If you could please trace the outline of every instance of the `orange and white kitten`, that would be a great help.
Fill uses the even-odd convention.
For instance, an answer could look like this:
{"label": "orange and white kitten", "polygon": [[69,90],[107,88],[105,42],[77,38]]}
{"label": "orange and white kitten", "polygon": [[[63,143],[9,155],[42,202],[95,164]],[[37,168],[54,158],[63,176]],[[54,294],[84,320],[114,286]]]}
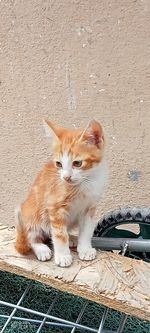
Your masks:
{"label": "orange and white kitten", "polygon": [[59,127],[49,121],[45,121],[46,134],[51,137],[52,143],[53,159],[45,165],[43,169],[38,175],[34,183],[27,199],[17,209],[17,223],[16,227],[17,233],[16,244],[16,248],[21,254],[26,254],[32,250],[40,261],[50,260],[52,254],[50,248],[44,243],[46,238],[52,238],[54,250],[55,263],[60,266],[69,266],[72,262],[72,256],[69,247],[69,231],[74,225],[78,224],[79,230],[77,249],[80,260],[90,260],[94,259],[96,255],[96,251],[91,245],[91,239],[97,223],[94,217],[95,207],[103,192],[107,177],[107,167],[104,158],[104,135],[101,125],[93,119],[84,130],[80,129],[76,129],[70,130]]}

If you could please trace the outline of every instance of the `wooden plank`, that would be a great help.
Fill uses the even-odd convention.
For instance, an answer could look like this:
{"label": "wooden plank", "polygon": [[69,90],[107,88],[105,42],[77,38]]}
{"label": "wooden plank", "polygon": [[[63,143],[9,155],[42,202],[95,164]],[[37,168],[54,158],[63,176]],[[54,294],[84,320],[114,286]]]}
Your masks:
{"label": "wooden plank", "polygon": [[68,268],[61,268],[56,266],[52,260],[48,262],[39,262],[32,254],[25,257],[17,253],[14,247],[15,233],[14,228],[10,228],[0,225],[0,269],[6,271],[12,272],[25,277],[43,282],[53,287],[88,299],[134,316],[150,321],[150,264],[144,262],[122,257],[116,254],[112,254],[107,252],[98,252],[97,258],[91,262],[83,262],[78,259],[75,253],[73,254],[74,258],[74,261],[72,266]]}

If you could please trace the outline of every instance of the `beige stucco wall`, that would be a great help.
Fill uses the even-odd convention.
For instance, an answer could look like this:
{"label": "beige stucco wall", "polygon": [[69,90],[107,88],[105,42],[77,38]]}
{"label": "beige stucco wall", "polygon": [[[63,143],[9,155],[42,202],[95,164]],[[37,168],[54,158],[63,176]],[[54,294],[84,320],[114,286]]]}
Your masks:
{"label": "beige stucco wall", "polygon": [[63,126],[85,126],[89,120],[93,117],[101,121],[104,126],[107,139],[107,151],[110,173],[109,189],[100,206],[100,214],[120,206],[149,205],[150,181],[150,173],[149,169],[150,155],[149,142],[150,134],[150,0],[57,0],[23,0],[0,0],[0,181],[1,185],[0,198],[0,222],[7,224],[14,224],[14,206],[24,198],[37,172],[49,157],[48,142],[44,135],[42,124],[42,117],[51,118]]}

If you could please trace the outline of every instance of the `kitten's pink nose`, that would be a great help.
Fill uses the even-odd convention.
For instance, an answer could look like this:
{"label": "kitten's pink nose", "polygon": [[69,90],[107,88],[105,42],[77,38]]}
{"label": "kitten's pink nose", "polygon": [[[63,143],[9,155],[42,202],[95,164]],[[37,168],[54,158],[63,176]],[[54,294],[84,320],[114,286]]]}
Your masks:
{"label": "kitten's pink nose", "polygon": [[68,182],[72,181],[71,180],[71,176],[64,176],[63,178]]}

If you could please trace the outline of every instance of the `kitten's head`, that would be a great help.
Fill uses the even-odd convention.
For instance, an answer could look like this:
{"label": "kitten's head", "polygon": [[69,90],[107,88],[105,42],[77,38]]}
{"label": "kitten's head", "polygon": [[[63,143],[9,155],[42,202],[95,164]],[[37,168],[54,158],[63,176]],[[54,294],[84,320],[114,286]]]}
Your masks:
{"label": "kitten's head", "polygon": [[102,126],[96,120],[92,120],[85,129],[74,129],[70,130],[57,126],[50,121],[44,121],[44,126],[47,134],[51,139],[53,143],[53,156],[55,165],[59,172],[61,179],[71,184],[79,184],[83,182],[86,178],[90,176],[95,169],[101,162],[103,158],[104,148],[104,136]]}

